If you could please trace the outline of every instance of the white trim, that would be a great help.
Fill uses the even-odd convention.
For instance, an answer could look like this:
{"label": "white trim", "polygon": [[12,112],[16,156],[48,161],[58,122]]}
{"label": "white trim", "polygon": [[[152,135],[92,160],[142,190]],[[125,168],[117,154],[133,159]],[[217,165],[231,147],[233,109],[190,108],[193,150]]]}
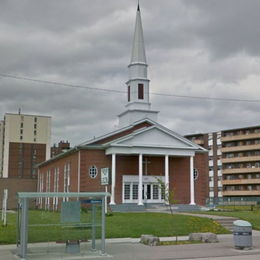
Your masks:
{"label": "white trim", "polygon": [[141,154],[139,154],[139,180],[138,185],[139,183],[138,190],[138,205],[143,205],[142,192],[143,186],[142,188],[143,169],[143,155]]}
{"label": "white trim", "polygon": [[192,155],[190,158],[190,205],[195,205],[195,200],[194,196],[195,198],[194,189],[194,158]]}
{"label": "white trim", "polygon": [[130,146],[126,147],[112,146],[106,149],[106,155],[110,155],[114,153],[119,154],[133,154],[137,155],[141,153],[144,154],[151,155],[159,155],[166,156],[164,155],[179,156],[183,156],[187,157],[194,156],[195,152],[195,150],[187,149],[183,149],[165,148],[147,147],[143,146],[137,147],[132,147]]}
{"label": "white trim", "polygon": [[[167,155],[165,155],[165,186],[166,192],[169,192],[169,156]],[[169,201],[166,201],[166,203],[169,203]]]}
{"label": "white trim", "polygon": [[115,184],[116,180],[116,154],[114,154],[116,153],[112,154],[112,176],[111,191],[111,196],[110,205],[115,205],[115,188],[116,182]]}

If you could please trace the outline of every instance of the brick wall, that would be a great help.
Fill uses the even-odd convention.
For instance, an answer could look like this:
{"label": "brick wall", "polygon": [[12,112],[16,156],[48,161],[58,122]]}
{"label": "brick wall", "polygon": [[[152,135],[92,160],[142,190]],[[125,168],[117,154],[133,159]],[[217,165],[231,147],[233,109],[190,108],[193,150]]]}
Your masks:
{"label": "brick wall", "polygon": [[37,183],[37,179],[30,179],[12,178],[8,178],[10,179],[4,178],[0,178],[0,204],[2,209],[3,193],[4,189],[8,189],[8,203],[7,205],[8,209],[16,209],[17,207],[17,202],[16,193],[19,192],[36,192]]}
{"label": "brick wall", "polygon": [[[108,167],[111,171],[111,155],[106,155],[104,150],[80,150],[80,192],[90,192],[105,191],[105,187],[101,185],[101,178],[100,169]],[[169,169],[170,187],[175,193],[175,199],[180,203],[190,203],[190,157],[169,157]],[[138,175],[138,155],[132,155],[130,156],[116,155],[116,184],[115,199],[116,203],[122,203],[122,183],[123,175]],[[40,168],[40,172],[45,175],[46,175],[48,169],[50,169],[53,175],[54,168],[58,167],[60,170],[60,187],[59,191],[63,191],[63,175],[64,165],[70,161],[71,167],[71,185],[70,192],[77,191],[78,181],[78,152],[75,152],[50,163]],[[204,205],[208,192],[208,187],[207,166],[207,154],[199,154],[195,156],[195,162],[194,166],[199,170],[199,176],[195,183],[195,200],[197,204]],[[144,175],[149,175],[164,176],[164,157],[148,156],[143,158],[148,161],[147,172],[145,163],[143,166]],[[96,178],[91,178],[89,175],[89,168],[92,166],[96,166],[98,170],[98,174]],[[53,178],[51,178],[51,191],[53,191]],[[110,184],[108,191],[111,192]],[[44,180],[45,183],[46,178]]]}

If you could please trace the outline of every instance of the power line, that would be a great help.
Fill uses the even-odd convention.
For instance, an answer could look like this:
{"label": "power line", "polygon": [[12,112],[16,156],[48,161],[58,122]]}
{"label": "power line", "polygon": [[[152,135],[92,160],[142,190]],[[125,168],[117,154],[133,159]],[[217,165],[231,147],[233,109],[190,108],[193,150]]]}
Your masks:
{"label": "power line", "polygon": [[[126,93],[126,91],[123,91],[112,89],[97,88],[80,85],[71,84],[59,82],[44,80],[35,79],[31,78],[18,76],[7,74],[0,73],[0,76],[6,78],[13,78],[11,79],[30,81],[34,82],[60,86],[67,87],[85,89],[97,91],[111,92],[114,93]],[[208,100],[216,101],[235,102],[239,102],[256,103],[260,103],[260,100],[244,99],[231,98],[213,97],[194,96],[184,95],[179,95],[166,93],[150,92],[150,94],[160,96],[170,97],[181,98],[193,99]]]}

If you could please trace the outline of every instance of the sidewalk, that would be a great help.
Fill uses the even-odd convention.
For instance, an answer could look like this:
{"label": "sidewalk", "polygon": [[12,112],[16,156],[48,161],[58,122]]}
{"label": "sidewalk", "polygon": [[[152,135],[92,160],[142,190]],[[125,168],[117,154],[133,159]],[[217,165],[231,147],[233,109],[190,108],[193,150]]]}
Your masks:
{"label": "sidewalk", "polygon": [[[85,257],[77,257],[65,258],[68,259],[81,259],[94,260],[98,259],[129,260],[161,260],[184,259],[210,260],[213,259],[223,260],[225,259],[229,260],[233,259],[242,260],[242,259],[253,260],[260,259],[260,231],[253,231],[253,250],[236,250],[233,246],[233,235],[218,235],[219,243],[205,244],[176,245],[172,246],[158,246],[152,247],[143,245],[139,243],[139,239],[123,238],[125,239],[106,239],[106,250],[108,255],[103,257],[97,256],[93,257],[89,256]],[[14,245],[6,245],[0,246],[0,260],[11,260],[18,259],[12,254],[11,250],[13,250],[17,247]],[[161,238],[161,241],[173,240],[177,239],[174,236],[169,238]],[[188,236],[184,237],[178,237],[178,240],[187,240]],[[47,256],[47,260],[62,259],[60,258],[52,258]],[[40,246],[37,243],[35,247]]]}

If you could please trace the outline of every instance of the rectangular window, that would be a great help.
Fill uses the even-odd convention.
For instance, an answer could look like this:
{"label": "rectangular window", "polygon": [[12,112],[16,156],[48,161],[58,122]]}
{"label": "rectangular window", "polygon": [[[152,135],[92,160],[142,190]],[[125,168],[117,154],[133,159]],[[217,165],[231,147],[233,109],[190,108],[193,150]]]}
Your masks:
{"label": "rectangular window", "polygon": [[34,124],[34,129],[37,129],[37,124]]}
{"label": "rectangular window", "polygon": [[130,86],[128,86],[128,102],[130,102]]}
{"label": "rectangular window", "polygon": [[125,184],[124,187],[124,198],[125,200],[129,200],[130,198],[130,184]]}
{"label": "rectangular window", "polygon": [[35,117],[34,120],[35,124],[37,121],[37,117]]}
{"label": "rectangular window", "polygon": [[153,198],[154,200],[158,200],[159,198],[159,189],[158,185],[154,184],[153,185]]}
{"label": "rectangular window", "polygon": [[138,99],[144,99],[144,85],[142,84],[138,84]]}
{"label": "rectangular window", "polygon": [[138,198],[138,184],[133,184],[132,189],[133,195],[132,196],[133,200],[139,199]]}
{"label": "rectangular window", "polygon": [[23,128],[23,123],[21,123],[20,127]]}

